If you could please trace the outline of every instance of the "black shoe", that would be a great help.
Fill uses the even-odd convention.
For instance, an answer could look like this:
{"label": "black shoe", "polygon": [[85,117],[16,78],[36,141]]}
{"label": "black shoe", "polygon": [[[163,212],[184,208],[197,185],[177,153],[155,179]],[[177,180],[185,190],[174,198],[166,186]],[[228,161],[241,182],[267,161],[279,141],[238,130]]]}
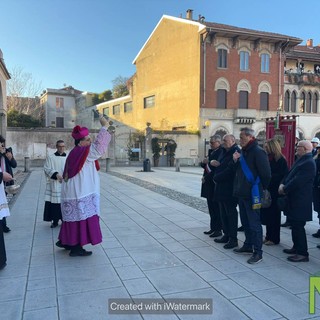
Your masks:
{"label": "black shoe", "polygon": [[228,243],[224,245],[224,248],[227,249],[232,249],[238,246],[238,242],[236,241],[229,241]]}
{"label": "black shoe", "polygon": [[242,246],[241,248],[235,249],[233,251],[234,253],[241,254],[253,254],[253,249],[249,247]]}
{"label": "black shoe", "polygon": [[209,235],[213,233],[214,231],[215,230],[211,230],[207,231],[202,232],[207,235]]}
{"label": "black shoe", "polygon": [[3,231],[4,233],[8,233],[12,230],[8,227],[6,226],[4,228],[3,226]]}
{"label": "black shoe", "polygon": [[320,229],[318,229],[319,230],[315,233],[311,235],[316,238],[320,238]]}
{"label": "black shoe", "polygon": [[5,263],[0,266],[0,270],[4,269],[5,268],[7,264]]}
{"label": "black shoe", "polygon": [[71,246],[67,245],[63,245],[60,240],[56,242],[56,246],[60,248],[62,248],[66,250],[71,250]]}
{"label": "black shoe", "polygon": [[51,226],[50,227],[50,228],[54,228],[58,226],[58,222],[52,222]]}
{"label": "black shoe", "polygon": [[296,255],[287,257],[287,261],[288,260],[292,262],[307,262],[309,261],[309,257],[307,256],[305,256],[297,254]]}
{"label": "black shoe", "polygon": [[80,250],[78,249],[74,251],[71,250],[70,254],[69,252],[69,256],[73,257],[80,256],[88,256],[92,255],[92,251],[86,251],[85,249],[81,248]]}
{"label": "black shoe", "polygon": [[229,241],[229,237],[224,235],[223,237],[222,235],[222,237],[218,239],[214,239],[214,242],[219,243],[228,243]]}
{"label": "black shoe", "polygon": [[237,231],[242,232],[244,231],[244,227],[242,226],[240,226],[237,230]]}
{"label": "black shoe", "polygon": [[317,248],[320,249],[320,245],[317,245]]}
{"label": "black shoe", "polygon": [[283,252],[287,254],[296,254],[297,253],[295,248],[290,248],[292,249],[283,249]]}
{"label": "black shoe", "polygon": [[258,263],[262,261],[262,256],[257,253],[255,253],[246,261],[250,264],[254,264]]}
{"label": "black shoe", "polygon": [[213,238],[222,236],[222,232],[220,231],[214,231],[209,237]]}

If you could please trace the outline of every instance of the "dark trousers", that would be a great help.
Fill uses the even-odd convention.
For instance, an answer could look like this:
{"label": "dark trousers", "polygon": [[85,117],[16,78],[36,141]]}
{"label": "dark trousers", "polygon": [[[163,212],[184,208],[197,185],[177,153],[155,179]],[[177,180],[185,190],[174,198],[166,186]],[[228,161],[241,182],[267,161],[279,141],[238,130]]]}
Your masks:
{"label": "dark trousers", "polygon": [[5,246],[3,231],[3,226],[1,222],[0,225],[0,267],[4,265],[5,264],[7,260]]}
{"label": "dark trousers", "polygon": [[266,224],[266,239],[271,241],[277,244],[280,242],[280,234],[281,216],[281,211],[275,211],[274,214],[273,221]]}
{"label": "dark trousers", "polygon": [[220,215],[219,204],[218,202],[214,201],[210,198],[207,198],[207,202],[210,216],[210,229],[214,231],[221,231],[222,227],[221,219]]}
{"label": "dark trousers", "polygon": [[6,217],[3,217],[1,221],[2,226],[3,228],[7,227]]}
{"label": "dark trousers", "polygon": [[262,255],[263,232],[260,217],[260,210],[252,210],[252,204],[251,200],[243,199],[239,199],[239,205],[241,222],[244,229],[245,235],[245,239],[244,246],[251,248],[253,245],[254,252]]}
{"label": "dark trousers", "polygon": [[306,223],[307,222],[303,221],[290,220],[292,228],[292,236],[293,246],[296,250],[298,255],[308,256],[308,248],[306,235],[305,228],[304,228]]}
{"label": "dark trousers", "polygon": [[237,237],[238,217],[238,213],[236,207],[237,203],[231,200],[227,201],[219,202],[220,214],[222,223],[222,227],[224,235],[229,237],[229,241],[237,241]]}

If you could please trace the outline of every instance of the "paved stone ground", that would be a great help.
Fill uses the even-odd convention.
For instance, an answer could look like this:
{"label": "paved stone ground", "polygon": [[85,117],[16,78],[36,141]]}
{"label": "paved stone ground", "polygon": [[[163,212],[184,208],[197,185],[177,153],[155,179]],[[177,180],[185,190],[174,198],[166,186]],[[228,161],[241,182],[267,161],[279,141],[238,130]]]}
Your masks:
{"label": "paved stone ground", "polygon": [[[318,229],[317,219],[307,224],[310,262],[297,264],[288,262],[282,249],[291,247],[290,229],[284,228],[281,232],[281,245],[264,248],[264,260],[255,266],[247,264],[248,257],[239,255],[224,249],[202,232],[207,229],[209,220],[208,214],[184,203],[184,198],[189,196],[203,202],[199,196],[201,172],[198,168],[190,168],[178,173],[171,170],[154,169],[151,173],[138,172],[136,168],[112,168],[112,172],[123,175],[101,173],[101,227],[104,239],[101,245],[86,247],[94,252],[90,257],[69,257],[68,252],[55,247],[59,228],[50,229],[50,223],[42,221],[45,181],[43,171],[37,168],[32,171],[12,205],[8,223],[12,230],[5,238],[9,265],[0,272],[0,300],[1,320],[29,320],[44,319],[48,320],[103,319],[259,319],[320,319],[320,305],[317,301],[316,315],[309,315],[309,276],[320,271],[320,250],[315,247],[320,241],[310,235]],[[176,312],[168,315],[147,315],[143,314],[113,315],[108,313],[108,300],[118,298],[160,298],[166,300],[172,298],[205,298],[213,300],[213,315],[183,315]],[[160,192],[149,190],[158,184]],[[243,233],[239,233],[240,245],[243,240]],[[174,193],[178,198],[172,199]]]}

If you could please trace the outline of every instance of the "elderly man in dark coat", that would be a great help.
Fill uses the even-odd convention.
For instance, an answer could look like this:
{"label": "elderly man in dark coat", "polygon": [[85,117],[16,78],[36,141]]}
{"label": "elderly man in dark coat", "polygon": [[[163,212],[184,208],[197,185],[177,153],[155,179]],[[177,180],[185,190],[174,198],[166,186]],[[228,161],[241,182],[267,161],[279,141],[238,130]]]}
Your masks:
{"label": "elderly man in dark coat", "polygon": [[233,162],[233,155],[236,151],[240,152],[240,149],[236,143],[236,138],[232,134],[228,134],[223,137],[223,148],[226,150],[224,154],[221,158],[219,164],[217,165],[214,177],[215,187],[214,199],[219,203],[223,232],[224,233],[223,237],[213,240],[218,243],[225,243],[224,248],[227,249],[231,249],[238,246],[237,233],[238,220],[237,201],[233,196],[233,185],[235,173],[231,165]]}
{"label": "elderly man in dark coat", "polygon": [[316,167],[315,162],[312,157],[312,146],[311,142],[305,140],[298,142],[296,150],[297,159],[283,182],[279,187],[279,194],[287,196],[288,204],[288,212],[292,227],[292,235],[293,247],[290,249],[284,249],[283,251],[288,254],[294,254],[286,259],[290,261],[295,262],[305,262],[309,261],[309,258],[305,227],[306,222],[312,220],[312,195],[313,183],[316,172]]}
{"label": "elderly man in dark coat", "polygon": [[221,229],[222,227],[218,202],[214,201],[214,193],[215,185],[213,181],[214,172],[216,167],[212,165],[212,161],[216,161],[222,156],[223,152],[221,145],[221,139],[220,135],[215,135],[210,138],[210,148],[208,152],[208,157],[202,160],[200,164],[204,170],[202,178],[201,196],[207,199],[208,208],[210,216],[210,230],[203,232],[213,238],[218,237],[222,235]]}
{"label": "elderly man in dark coat", "polygon": [[233,153],[233,159],[235,163],[235,174],[233,194],[238,200],[240,213],[241,222],[244,228],[245,236],[245,242],[241,248],[233,249],[236,254],[252,254],[251,258],[246,261],[250,264],[259,263],[262,259],[262,246],[263,238],[262,227],[260,218],[261,198],[264,190],[268,187],[271,177],[271,171],[270,166],[266,152],[259,146],[255,138],[254,130],[246,127],[240,129],[240,144],[242,148],[241,153],[237,152]]}

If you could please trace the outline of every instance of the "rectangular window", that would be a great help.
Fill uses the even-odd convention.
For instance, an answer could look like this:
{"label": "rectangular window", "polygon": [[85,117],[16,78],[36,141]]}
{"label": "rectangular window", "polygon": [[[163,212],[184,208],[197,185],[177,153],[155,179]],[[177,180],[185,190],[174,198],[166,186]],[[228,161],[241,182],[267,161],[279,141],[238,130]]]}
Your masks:
{"label": "rectangular window", "polygon": [[217,108],[222,109],[226,109],[227,107],[227,91],[223,89],[218,89],[217,92]]}
{"label": "rectangular window", "polygon": [[240,91],[239,94],[239,109],[248,109],[248,92],[246,91]]}
{"label": "rectangular window", "polygon": [[109,107],[107,107],[103,109],[103,115],[108,116],[109,116]]}
{"label": "rectangular window", "polygon": [[261,54],[261,72],[266,73],[270,72],[269,71],[270,62],[270,58],[269,54]]}
{"label": "rectangular window", "polygon": [[150,108],[155,106],[155,96],[153,96],[155,95],[144,98],[144,108],[147,109],[145,108]]}
{"label": "rectangular window", "polygon": [[243,71],[248,71],[249,69],[249,53],[245,51],[240,51],[240,70]]}
{"label": "rectangular window", "polygon": [[64,118],[62,117],[56,117],[56,127],[59,128],[64,128]]}
{"label": "rectangular window", "polygon": [[269,93],[265,92],[261,92],[260,95],[260,110],[268,111],[266,110],[268,110],[269,102]]}
{"label": "rectangular window", "polygon": [[218,49],[218,67],[221,68],[227,68],[227,50],[223,49]]}
{"label": "rectangular window", "polygon": [[116,105],[114,105],[113,108],[113,115],[119,115],[120,113],[120,104]]}
{"label": "rectangular window", "polygon": [[124,103],[124,111],[125,113],[132,112],[132,102],[126,102],[128,103]]}
{"label": "rectangular window", "polygon": [[56,97],[56,109],[60,109],[64,108],[64,98],[62,98]]}

